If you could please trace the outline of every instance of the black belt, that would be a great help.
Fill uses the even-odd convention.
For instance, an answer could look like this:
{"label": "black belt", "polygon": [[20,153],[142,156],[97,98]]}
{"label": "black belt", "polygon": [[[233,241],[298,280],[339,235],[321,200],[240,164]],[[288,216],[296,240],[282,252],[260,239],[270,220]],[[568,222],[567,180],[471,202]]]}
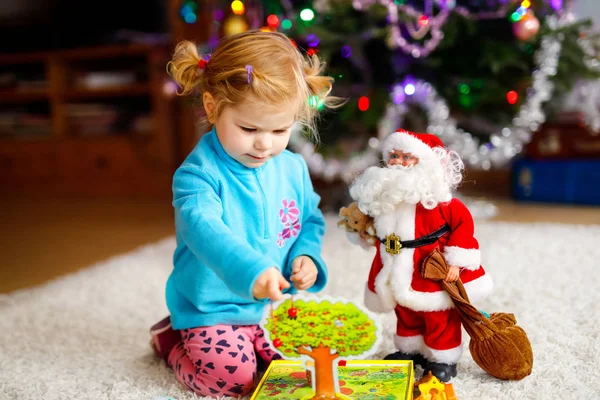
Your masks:
{"label": "black belt", "polygon": [[391,254],[399,254],[401,248],[415,248],[427,245],[434,243],[441,237],[450,231],[450,228],[447,223],[437,230],[429,234],[418,239],[412,240],[401,241],[399,237],[393,234],[389,235],[385,239],[378,238],[382,243],[386,245],[386,251]]}

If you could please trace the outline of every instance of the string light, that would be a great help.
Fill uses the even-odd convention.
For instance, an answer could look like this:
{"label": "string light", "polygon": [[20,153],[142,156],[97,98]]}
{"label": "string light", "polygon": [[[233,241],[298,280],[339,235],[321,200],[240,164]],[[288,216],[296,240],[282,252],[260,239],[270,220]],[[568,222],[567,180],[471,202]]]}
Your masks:
{"label": "string light", "polygon": [[310,9],[306,8],[308,9],[303,9],[300,13],[300,17],[303,21],[308,22],[313,20],[314,18],[314,12]]}
{"label": "string light", "polygon": [[312,47],[317,47],[320,41],[320,39],[314,34],[309,34],[306,39],[309,46]]}
{"label": "string light", "polygon": [[411,82],[404,87],[404,92],[409,96],[414,94],[416,89],[415,88],[415,87]]}
{"label": "string light", "polygon": [[191,24],[195,23],[197,19],[196,11],[198,6],[196,2],[188,0],[184,1],[180,9],[180,14],[186,23]]}
{"label": "string light", "polygon": [[521,20],[528,12],[531,5],[531,4],[530,0],[525,0],[521,2],[520,6],[516,11],[511,14],[511,19],[513,22],[517,22]]}
{"label": "string light", "polygon": [[462,107],[467,108],[467,109],[472,107],[473,102],[472,97],[466,94],[461,94],[459,97],[459,102]]}
{"label": "string light", "polygon": [[313,95],[309,97],[308,102],[309,106],[320,111],[324,108],[324,100],[322,99],[316,95]]}
{"label": "string light", "polygon": [[292,22],[288,19],[284,19],[281,23],[282,28],[287,30],[291,29],[292,25]]}
{"label": "string light", "polygon": [[363,96],[359,98],[358,102],[358,106],[359,110],[364,112],[368,110],[370,103],[368,97],[364,96]]}
{"label": "string light", "polygon": [[231,4],[231,8],[232,10],[235,15],[243,15],[245,11],[245,7],[243,3],[239,0],[234,0]]}

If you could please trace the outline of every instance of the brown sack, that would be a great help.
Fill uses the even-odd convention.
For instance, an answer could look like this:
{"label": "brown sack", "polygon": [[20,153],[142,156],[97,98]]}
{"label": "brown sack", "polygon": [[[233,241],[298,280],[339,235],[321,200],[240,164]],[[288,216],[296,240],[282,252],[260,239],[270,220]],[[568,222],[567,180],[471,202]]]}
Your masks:
{"label": "brown sack", "polygon": [[424,278],[440,281],[443,289],[448,293],[460,315],[464,327],[471,339],[469,348],[474,361],[484,370],[496,378],[510,380],[520,380],[532,373],[533,354],[530,342],[524,330],[516,325],[516,320],[513,314],[501,313],[495,313],[488,319],[474,307],[470,304],[467,294],[461,281],[447,282],[443,280],[447,276],[448,266],[442,253],[436,248],[424,261],[420,272]]}

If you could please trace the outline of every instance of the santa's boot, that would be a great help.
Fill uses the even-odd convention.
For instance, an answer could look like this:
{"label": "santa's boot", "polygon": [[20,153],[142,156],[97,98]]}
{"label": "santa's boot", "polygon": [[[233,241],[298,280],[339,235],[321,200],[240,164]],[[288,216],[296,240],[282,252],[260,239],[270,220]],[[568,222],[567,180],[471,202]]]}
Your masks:
{"label": "santa's boot", "polygon": [[412,360],[415,365],[419,365],[423,367],[427,364],[427,362],[422,355],[418,353],[409,354],[401,351],[397,351],[397,352],[389,354],[383,360]]}
{"label": "santa's boot", "polygon": [[457,364],[449,364],[430,362],[424,368],[424,376],[430,372],[442,382],[450,382],[451,378],[457,376]]}

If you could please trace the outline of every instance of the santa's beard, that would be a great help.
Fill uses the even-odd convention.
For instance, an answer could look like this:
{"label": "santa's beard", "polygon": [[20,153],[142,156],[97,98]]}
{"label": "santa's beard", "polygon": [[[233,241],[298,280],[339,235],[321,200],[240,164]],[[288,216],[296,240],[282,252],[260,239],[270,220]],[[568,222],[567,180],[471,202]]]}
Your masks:
{"label": "santa's beard", "polygon": [[416,204],[420,202],[426,209],[434,209],[439,203],[451,201],[453,186],[448,183],[443,169],[440,165],[421,163],[407,167],[396,165],[383,168],[377,167],[371,167],[365,170],[363,174],[356,179],[350,188],[350,194],[359,204],[361,210],[374,217],[384,213],[392,212],[401,204]]}

